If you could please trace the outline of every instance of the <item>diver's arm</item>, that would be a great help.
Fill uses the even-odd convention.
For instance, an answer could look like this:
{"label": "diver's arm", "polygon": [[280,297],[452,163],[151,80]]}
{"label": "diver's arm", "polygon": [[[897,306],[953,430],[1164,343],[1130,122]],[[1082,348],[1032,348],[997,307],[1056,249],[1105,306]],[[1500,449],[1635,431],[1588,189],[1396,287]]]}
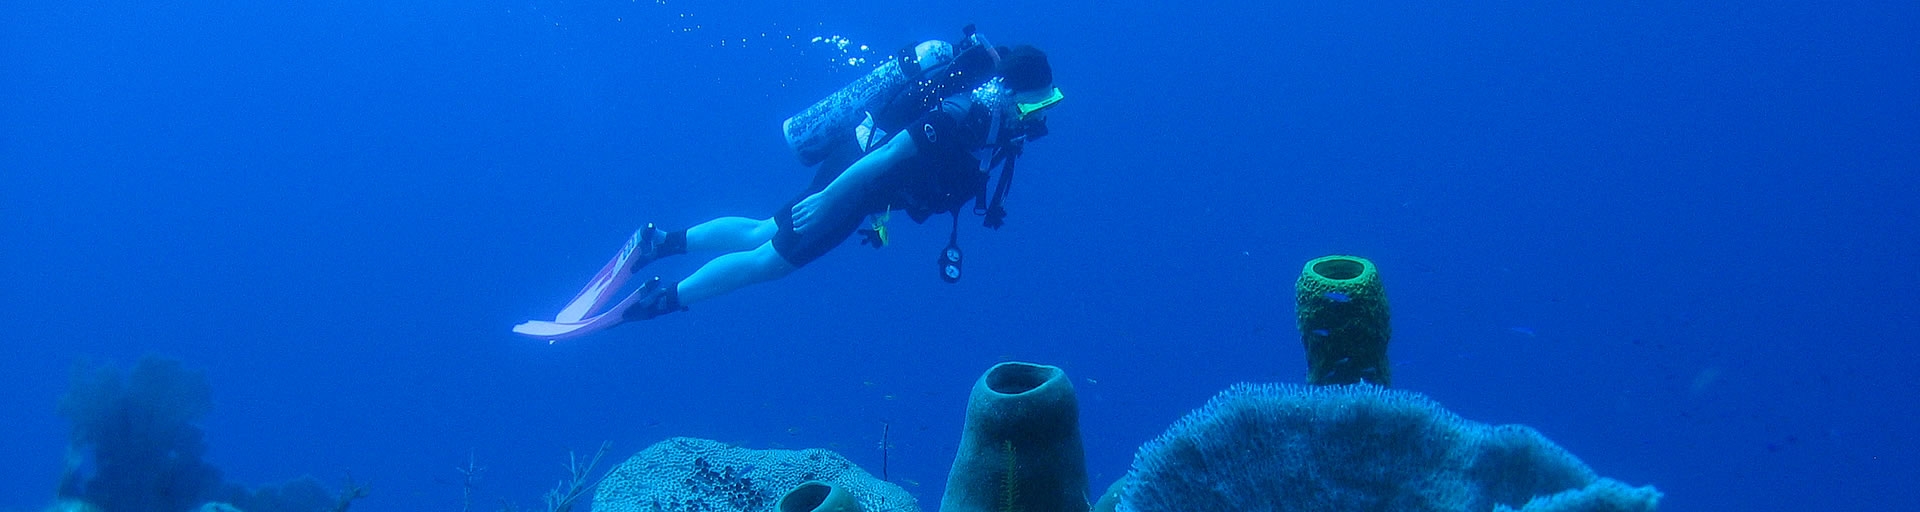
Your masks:
{"label": "diver's arm", "polygon": [[[891,136],[879,147],[857,161],[826,187],[820,194],[826,199],[837,200],[859,197],[869,192],[868,187],[880,181],[881,177],[899,168],[901,163],[917,155],[920,142],[910,128],[905,128]],[[974,104],[967,93],[947,97],[921,121],[913,124],[927,123],[922,129],[931,134],[937,125],[944,132],[950,123],[951,128],[960,128],[956,133],[972,130],[978,132],[974,137],[983,137],[986,130],[982,127],[962,127],[974,111]]]}
{"label": "diver's arm", "polygon": [[917,147],[912,137],[898,134],[881,146],[855,162],[831,182],[825,189],[806,198],[794,206],[792,212],[793,226],[796,231],[804,231],[814,216],[831,209],[854,207],[855,199],[864,196],[881,177],[902,167],[901,163],[917,154]]}
{"label": "diver's arm", "polygon": [[852,197],[857,197],[867,192],[867,188],[878,182],[880,177],[900,167],[899,163],[903,162],[917,154],[917,147],[912,137],[903,134],[892,137],[879,148],[858,160],[826,187],[822,192],[827,198],[835,200]]}

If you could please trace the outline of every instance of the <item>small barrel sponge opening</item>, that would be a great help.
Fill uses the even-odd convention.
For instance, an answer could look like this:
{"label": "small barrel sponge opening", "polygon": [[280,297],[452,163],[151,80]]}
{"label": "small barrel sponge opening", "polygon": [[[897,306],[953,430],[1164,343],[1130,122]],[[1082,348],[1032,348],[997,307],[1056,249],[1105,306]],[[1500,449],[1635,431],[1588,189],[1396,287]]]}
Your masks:
{"label": "small barrel sponge opening", "polygon": [[825,482],[809,481],[803,483],[782,497],[775,509],[779,512],[863,512],[858,502],[843,489]]}
{"label": "small barrel sponge opening", "polygon": [[818,509],[824,503],[832,492],[832,488],[826,484],[815,481],[809,481],[794,489],[781,499],[777,508],[781,512],[808,512]]}
{"label": "small barrel sponge opening", "polygon": [[1318,260],[1310,266],[1312,272],[1324,279],[1336,281],[1347,281],[1354,280],[1369,272],[1370,263],[1359,259],[1341,256],[1333,256]]}
{"label": "small barrel sponge opening", "polygon": [[[1139,450],[1116,509],[1120,512],[1188,512],[1348,510],[1454,511],[1526,506],[1533,499],[1607,483],[1572,455],[1524,425],[1491,426],[1462,419],[1421,395],[1363,384],[1313,387],[1239,384],[1219,395]],[[1649,487],[1637,489],[1638,507],[1590,509],[1595,510],[1655,510],[1658,494]]]}
{"label": "small barrel sponge opening", "polygon": [[714,512],[761,512],[785,509],[783,496],[809,483],[828,484],[821,487],[843,490],[856,503],[841,507],[827,506],[828,510],[863,510],[873,512],[920,512],[916,500],[898,485],[879,480],[837,453],[821,449],[795,450],[753,450],[704,439],[680,437],[663,440],[638,453],[610,471],[596,489],[592,510],[599,512],[652,512],[666,510],[702,510]]}
{"label": "small barrel sponge opening", "polygon": [[1061,373],[1059,369],[1055,367],[1016,362],[1009,362],[994,366],[986,376],[986,385],[991,391],[1006,395],[1017,395],[1027,393],[1041,387],[1051,380],[1058,378]]}

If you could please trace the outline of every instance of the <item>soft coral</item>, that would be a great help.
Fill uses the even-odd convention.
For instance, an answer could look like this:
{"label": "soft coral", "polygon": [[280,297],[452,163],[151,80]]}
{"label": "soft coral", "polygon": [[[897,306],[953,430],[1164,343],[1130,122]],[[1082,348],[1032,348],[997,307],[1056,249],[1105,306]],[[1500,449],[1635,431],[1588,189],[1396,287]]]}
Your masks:
{"label": "soft coral", "polygon": [[60,483],[60,497],[83,500],[109,512],[172,512],[192,510],[220,485],[219,470],[201,460],[206,448],[200,428],[195,423],[211,409],[210,387],[202,374],[185,369],[178,361],[146,356],[124,377],[119,369],[109,366],[82,366],[76,370],[70,391],[60,399],[59,413],[72,422],[71,449],[90,458],[92,471],[69,470]]}

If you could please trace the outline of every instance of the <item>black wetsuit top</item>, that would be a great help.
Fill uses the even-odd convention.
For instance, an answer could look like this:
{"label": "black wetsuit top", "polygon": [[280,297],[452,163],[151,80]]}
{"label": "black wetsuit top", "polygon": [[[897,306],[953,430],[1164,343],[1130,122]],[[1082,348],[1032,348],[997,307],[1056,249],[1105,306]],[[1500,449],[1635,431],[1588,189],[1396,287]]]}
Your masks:
{"label": "black wetsuit top", "polygon": [[822,190],[855,162],[867,155],[849,137],[819,167],[812,185],[781,207],[774,216],[779,229],[772,241],[777,252],[795,267],[803,266],[838,246],[859,228],[867,215],[901,209],[918,223],[932,215],[957,210],[984,191],[988,177],[973,152],[991,145],[989,138],[993,116],[989,109],[973,102],[969,92],[946,97],[940,105],[888,136],[910,135],[916,145],[916,155],[881,179],[849,214],[816,220],[823,229],[812,229],[804,235],[793,230],[792,208],[807,197]]}

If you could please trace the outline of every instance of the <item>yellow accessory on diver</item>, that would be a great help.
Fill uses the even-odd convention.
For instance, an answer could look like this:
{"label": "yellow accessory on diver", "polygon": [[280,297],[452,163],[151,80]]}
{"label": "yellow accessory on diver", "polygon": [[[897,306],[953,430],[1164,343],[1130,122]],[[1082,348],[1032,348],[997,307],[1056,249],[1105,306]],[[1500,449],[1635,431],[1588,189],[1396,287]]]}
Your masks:
{"label": "yellow accessory on diver", "polygon": [[1035,112],[1038,112],[1052,107],[1064,98],[1064,94],[1057,86],[1049,90],[1046,96],[1038,100],[1031,102],[1017,102],[1016,105],[1021,118],[1024,118]]}
{"label": "yellow accessory on diver", "polygon": [[869,228],[858,230],[863,236],[861,245],[870,245],[877,249],[882,248],[891,242],[890,240],[886,224],[890,218],[891,206],[884,213],[869,215]]}

